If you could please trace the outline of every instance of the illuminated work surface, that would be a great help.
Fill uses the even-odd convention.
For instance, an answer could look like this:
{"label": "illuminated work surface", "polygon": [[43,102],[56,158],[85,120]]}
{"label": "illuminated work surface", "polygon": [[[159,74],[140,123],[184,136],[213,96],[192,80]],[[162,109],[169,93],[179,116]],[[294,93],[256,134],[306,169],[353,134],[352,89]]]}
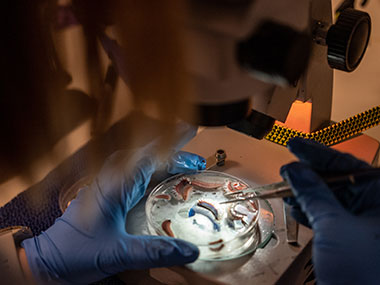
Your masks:
{"label": "illuminated work surface", "polygon": [[[281,199],[271,199],[270,203],[274,211],[275,223],[273,238],[264,248],[259,248],[252,254],[239,259],[223,262],[217,265],[206,262],[201,263],[197,268],[201,273],[178,267],[167,269],[151,269],[150,274],[153,278],[165,284],[295,284],[302,284],[311,267],[307,263],[311,256],[311,247],[312,231],[304,226],[299,225],[298,246],[289,245],[286,241],[286,234],[283,213],[283,203]],[[206,128],[184,147],[184,150],[197,153],[207,158],[214,154],[217,149],[224,149],[227,153],[227,158],[225,166],[213,169],[225,172],[240,178],[252,186],[267,184],[282,180],[279,171],[281,166],[297,159],[285,148],[265,140],[257,140],[227,128]],[[358,156],[370,162],[373,160],[379,145],[377,141],[366,136],[360,136],[342,144],[336,148],[346,151],[354,150],[361,145],[367,145],[366,151],[359,150]],[[136,208],[140,208],[140,215],[135,212],[130,213],[132,217],[139,216],[139,220],[143,219],[143,202]],[[126,281],[130,280],[132,272],[121,274],[121,279]],[[212,268],[211,273],[207,271]],[[146,276],[141,278],[146,280]]]}
{"label": "illuminated work surface", "polygon": [[[208,128],[203,130],[191,141],[185,146],[184,150],[197,153],[207,158],[220,148],[224,149],[227,153],[227,160],[225,166],[213,169],[231,174],[244,180],[252,186],[276,182],[282,180],[279,174],[279,170],[282,165],[294,160],[294,156],[285,148],[265,140],[260,141],[226,128]],[[237,282],[244,282],[241,284],[272,284],[277,281],[311,241],[312,233],[310,229],[300,226],[298,240],[299,246],[292,246],[287,244],[283,215],[283,203],[281,199],[270,200],[275,216],[275,224],[274,237],[265,248],[256,250],[255,254],[239,259],[220,264],[220,268],[215,270],[211,274],[207,273],[201,277],[197,274],[184,270],[180,280],[185,274],[187,282],[178,284],[190,284],[203,282],[210,284],[211,280],[228,284],[240,284]],[[158,281],[165,282],[161,277],[174,279],[173,275],[169,278],[171,269],[163,275],[161,269],[151,270],[151,276],[161,276]],[[134,212],[130,216],[135,217]],[[126,274],[126,282],[128,278]]]}

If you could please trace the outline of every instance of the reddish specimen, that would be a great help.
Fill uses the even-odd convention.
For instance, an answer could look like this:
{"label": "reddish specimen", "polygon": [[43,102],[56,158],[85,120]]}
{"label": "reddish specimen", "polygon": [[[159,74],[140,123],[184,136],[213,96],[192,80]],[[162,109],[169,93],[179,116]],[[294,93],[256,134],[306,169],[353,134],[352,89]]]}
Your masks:
{"label": "reddish specimen", "polygon": [[171,228],[171,220],[166,220],[161,224],[162,228],[167,235],[171,237],[174,237],[174,234]]}
{"label": "reddish specimen", "polygon": [[208,190],[214,190],[223,186],[223,184],[219,183],[211,183],[198,180],[193,180],[191,181],[187,178],[182,178],[182,179],[174,188],[179,197],[183,197],[181,198],[186,201],[190,196],[191,193],[193,189],[193,186]]}
{"label": "reddish specimen", "polygon": [[158,194],[160,195],[156,195],[155,198],[158,199],[163,199],[170,200],[171,198],[171,196],[167,194]]}
{"label": "reddish specimen", "polygon": [[229,181],[227,185],[228,190],[232,192],[243,190],[247,188],[247,186],[239,182],[233,182]]}
{"label": "reddish specimen", "polygon": [[251,201],[249,202],[253,209],[253,210],[258,211],[258,205],[256,201]]}
{"label": "reddish specimen", "polygon": [[242,190],[247,188],[247,186],[239,182],[233,182],[231,183],[233,188],[236,190]]}
{"label": "reddish specimen", "polygon": [[213,245],[218,244],[223,242],[223,239],[219,239],[219,240],[212,242],[209,243],[209,245]]}
{"label": "reddish specimen", "polygon": [[224,247],[223,240],[224,239],[219,239],[219,240],[212,242],[209,243],[209,245],[216,245],[222,243],[220,246],[216,247],[210,247],[208,248],[212,251],[219,251]]}
{"label": "reddish specimen", "polygon": [[245,214],[244,214],[240,212],[235,209],[238,206],[242,206],[238,204],[239,205],[232,205],[229,209],[230,218],[234,220],[239,220],[243,219]]}
{"label": "reddish specimen", "polygon": [[181,193],[182,188],[187,185],[190,184],[189,180],[185,178],[183,178],[175,187],[175,191],[182,196]]}
{"label": "reddish specimen", "polygon": [[256,207],[253,207],[253,209],[251,209],[246,206],[244,206],[240,204],[236,204],[236,205],[231,206],[229,210],[229,217],[234,220],[241,220],[242,223],[246,226],[252,223],[253,220],[257,218],[258,210],[257,212]]}
{"label": "reddish specimen", "polygon": [[185,201],[188,199],[193,189],[192,185],[188,184],[184,186],[182,190],[182,196]]}
{"label": "reddish specimen", "polygon": [[208,202],[201,200],[199,200],[197,204],[197,206],[204,208],[208,210],[212,213],[216,220],[218,220],[218,211],[215,206]]}
{"label": "reddish specimen", "polygon": [[216,189],[221,187],[225,184],[221,183],[211,182],[206,182],[199,180],[192,180],[190,183],[195,186],[202,188],[209,189]]}
{"label": "reddish specimen", "polygon": [[184,178],[175,186],[175,190],[179,196],[183,198],[185,201],[188,199],[193,188],[188,179]]}
{"label": "reddish specimen", "polygon": [[214,252],[219,251],[224,247],[224,244],[219,245],[221,246],[215,248],[211,247],[208,248],[212,251],[216,251]]}

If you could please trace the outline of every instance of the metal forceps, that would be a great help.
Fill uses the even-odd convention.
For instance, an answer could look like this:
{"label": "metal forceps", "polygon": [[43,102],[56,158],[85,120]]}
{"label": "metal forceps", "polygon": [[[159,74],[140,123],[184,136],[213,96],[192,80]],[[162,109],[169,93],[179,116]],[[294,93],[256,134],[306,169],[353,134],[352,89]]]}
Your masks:
{"label": "metal forceps", "polygon": [[[276,183],[252,188],[225,194],[225,198],[236,198],[219,203],[221,204],[226,204],[249,200],[279,198],[289,197],[293,196],[290,185],[287,181],[284,181]],[[365,182],[371,179],[380,179],[380,168],[368,168],[345,174],[339,174],[321,175],[322,179],[329,185],[332,191],[344,190],[346,185],[353,185],[358,183]],[[286,228],[286,239],[289,244],[297,244],[298,227],[298,223],[291,217],[290,212],[291,207],[284,202],[284,220]]]}
{"label": "metal forceps", "polygon": [[[290,185],[287,181],[280,182],[233,192],[231,193],[225,194],[225,198],[235,197],[237,198],[221,202],[219,204],[225,204],[248,200],[259,199],[265,199],[280,198],[289,197],[293,196]],[[369,168],[357,170],[353,172],[342,174],[330,174],[326,175],[320,174],[325,183],[329,185],[332,191],[344,190],[344,186],[350,185],[354,185],[359,183],[366,182],[370,179],[380,179],[380,168]]]}
{"label": "metal forceps", "polygon": [[[224,201],[219,204],[224,204],[238,202],[248,200],[257,199],[261,199],[282,198],[292,196],[292,192],[290,186],[286,181],[280,182],[262,186],[226,194],[225,193],[226,198],[232,197],[236,197],[235,199]],[[297,244],[298,228],[298,223],[291,217],[290,212],[290,206],[284,203],[284,221],[286,228],[286,239],[289,244]],[[262,191],[262,194],[259,193]]]}
{"label": "metal forceps", "polygon": [[279,182],[262,186],[246,189],[239,191],[232,192],[224,195],[226,198],[235,197],[237,198],[225,201],[219,203],[224,204],[232,203],[249,200],[258,199],[265,199],[280,198],[289,197],[293,196],[290,185],[285,181],[281,181],[283,182]]}

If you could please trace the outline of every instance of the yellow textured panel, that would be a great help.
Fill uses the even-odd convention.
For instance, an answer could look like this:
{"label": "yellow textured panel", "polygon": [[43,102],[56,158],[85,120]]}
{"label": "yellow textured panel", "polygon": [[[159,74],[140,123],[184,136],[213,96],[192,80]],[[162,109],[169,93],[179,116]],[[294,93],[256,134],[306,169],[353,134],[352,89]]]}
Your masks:
{"label": "yellow textured panel", "polygon": [[300,132],[280,125],[275,124],[269,134],[265,138],[270,141],[286,146],[289,139],[296,137],[300,137],[314,140],[319,142],[328,146],[339,143],[364,131],[380,124],[380,106],[377,106],[371,109],[322,129],[311,133]]}

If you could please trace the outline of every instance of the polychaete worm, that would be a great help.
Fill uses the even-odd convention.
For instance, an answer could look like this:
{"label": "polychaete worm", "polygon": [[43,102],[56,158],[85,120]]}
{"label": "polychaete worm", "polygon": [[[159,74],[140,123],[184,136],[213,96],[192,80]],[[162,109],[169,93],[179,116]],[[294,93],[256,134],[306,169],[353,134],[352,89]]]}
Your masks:
{"label": "polychaete worm", "polygon": [[223,242],[223,239],[219,239],[219,240],[212,242],[209,243],[209,245],[215,245]]}
{"label": "polychaete worm", "polygon": [[204,216],[210,220],[210,221],[213,225],[214,230],[219,231],[220,231],[220,225],[215,221],[214,216],[209,210],[198,206],[197,204],[190,209],[188,213],[188,217],[191,217],[196,215],[194,214],[199,214]]}
{"label": "polychaete worm", "polygon": [[198,180],[192,180],[190,183],[195,186],[202,188],[209,189],[215,189],[219,188],[223,186],[224,185],[220,183],[206,182]]}
{"label": "polychaete worm", "polygon": [[157,199],[161,199],[170,200],[171,198],[171,196],[167,194],[160,194],[153,197]]}
{"label": "polychaete worm", "polygon": [[222,244],[218,247],[210,247],[208,248],[212,251],[216,251],[214,252],[219,251],[224,247],[224,244]]}
{"label": "polychaete worm", "polygon": [[199,200],[197,204],[197,206],[204,208],[210,211],[214,216],[217,221],[218,219],[218,211],[214,205],[208,202],[201,200]]}
{"label": "polychaete worm", "polygon": [[171,237],[174,237],[174,234],[171,228],[171,220],[166,220],[161,224],[162,228],[167,235]]}
{"label": "polychaete worm", "polygon": [[188,179],[187,178],[183,178],[175,187],[175,190],[180,197],[182,197],[182,199],[186,201],[189,197],[193,189],[193,188]]}

